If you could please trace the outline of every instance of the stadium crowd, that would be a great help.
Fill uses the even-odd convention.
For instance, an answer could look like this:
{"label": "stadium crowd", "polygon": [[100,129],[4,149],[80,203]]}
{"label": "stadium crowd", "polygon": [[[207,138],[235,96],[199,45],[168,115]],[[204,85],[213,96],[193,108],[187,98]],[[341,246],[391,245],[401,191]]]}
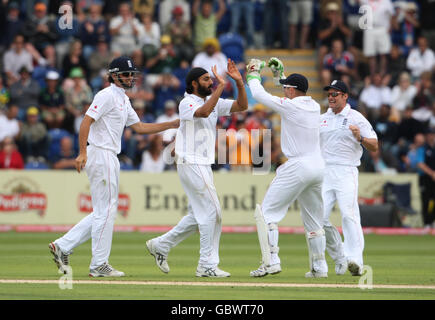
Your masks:
{"label": "stadium crowd", "polygon": [[[381,148],[375,154],[365,151],[360,170],[370,172],[417,172],[421,175],[425,174],[417,165],[425,159],[426,151],[435,149],[435,21],[431,16],[435,10],[435,2],[427,0],[415,1],[367,0],[202,0],[139,0],[123,1],[85,0],[69,1],[1,0],[0,7],[0,168],[38,168],[73,169],[77,150],[78,130],[82,119],[96,92],[109,85],[106,67],[115,56],[130,55],[141,72],[134,89],[128,92],[133,107],[143,122],[169,121],[177,118],[177,106],[185,91],[185,76],[192,66],[201,66],[208,70],[216,64],[219,73],[225,74],[227,56],[236,61],[240,70],[245,71],[244,49],[317,49],[319,79],[325,86],[335,79],[343,79],[351,89],[349,104],[367,117],[378,134]],[[161,135],[141,136],[125,128],[120,157],[122,169],[156,172],[175,169],[164,161],[163,150],[175,137],[174,129]],[[250,97],[250,111],[219,120],[218,127],[232,131],[238,139],[253,144],[255,140],[248,134],[253,129],[272,129],[271,157],[272,171],[284,161],[279,146],[279,118]],[[215,164],[215,170],[244,170],[251,165]],[[223,97],[234,97],[237,93],[233,84],[229,81]],[[242,157],[240,148],[225,147],[238,158]],[[372,8],[372,19],[363,16],[368,5]],[[326,109],[327,99],[318,102]],[[223,141],[217,141],[216,147],[221,146]]]}

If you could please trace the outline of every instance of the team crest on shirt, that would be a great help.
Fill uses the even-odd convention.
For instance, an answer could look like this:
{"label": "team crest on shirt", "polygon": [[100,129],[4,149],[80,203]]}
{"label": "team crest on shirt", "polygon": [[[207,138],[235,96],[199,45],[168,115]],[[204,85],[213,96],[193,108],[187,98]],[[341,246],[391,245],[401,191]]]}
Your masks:
{"label": "team crest on shirt", "polygon": [[327,121],[328,120],[323,120],[320,125],[322,127],[327,127],[328,126]]}
{"label": "team crest on shirt", "polygon": [[348,121],[348,120],[346,117],[343,121],[342,126],[346,126]]}

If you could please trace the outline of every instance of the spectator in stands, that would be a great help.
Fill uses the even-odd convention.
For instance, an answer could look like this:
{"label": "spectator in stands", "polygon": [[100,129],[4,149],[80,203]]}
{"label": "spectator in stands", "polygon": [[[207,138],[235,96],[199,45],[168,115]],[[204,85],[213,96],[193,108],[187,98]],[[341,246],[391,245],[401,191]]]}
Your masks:
{"label": "spectator in stands", "polygon": [[151,123],[155,122],[155,118],[152,113],[148,112],[147,108],[150,104],[141,99],[135,99],[133,100],[132,101],[132,106],[138,115],[139,119],[143,122],[147,123]]}
{"label": "spectator in stands", "polygon": [[329,2],[325,8],[325,17],[321,19],[319,25],[318,38],[319,42],[318,57],[318,62],[319,68],[323,65],[323,61],[324,57],[330,49],[334,39],[340,39],[346,48],[352,34],[350,29],[345,21],[342,16],[339,5],[335,2]]}
{"label": "spectator in stands", "polygon": [[[369,59],[370,74],[373,76],[376,72],[380,72],[384,76],[386,72],[387,62],[387,56],[390,52],[392,43],[390,33],[391,24],[395,11],[391,0],[380,0],[376,1],[366,0],[360,0],[360,4],[366,6],[370,6],[372,16],[371,18],[372,26],[364,29],[363,34],[363,55]],[[380,65],[377,64],[377,57],[380,56]]]}
{"label": "spectator in stands", "polygon": [[424,155],[424,159],[418,163],[418,167],[422,170],[424,174],[420,176],[420,185],[422,205],[423,221],[425,228],[435,228],[435,206],[430,203],[435,201],[435,131],[431,130],[426,134],[426,142]]}
{"label": "spectator in stands", "polygon": [[59,85],[59,74],[55,71],[49,71],[46,76],[47,87],[40,92],[39,99],[39,104],[42,111],[42,120],[48,129],[57,128],[62,128],[66,115],[64,107],[65,101],[64,94]]}
{"label": "spectator in stands", "polygon": [[31,54],[26,50],[25,45],[25,40],[23,35],[19,34],[15,36],[15,37],[10,49],[3,54],[3,65],[4,71],[7,77],[7,84],[11,85],[19,80],[19,76],[18,71],[24,67],[29,71],[33,71],[33,59]]}
{"label": "spectator in stands", "polygon": [[403,161],[404,165],[404,171],[409,172],[419,172],[420,174],[421,169],[419,169],[418,164],[420,162],[424,162],[425,142],[425,134],[420,133],[415,136],[414,141],[409,147],[407,154],[403,156],[401,160]]}
{"label": "spectator in stands", "polygon": [[419,78],[422,73],[426,71],[430,71],[434,70],[435,66],[435,55],[433,50],[428,47],[428,43],[425,37],[420,36],[417,41],[418,48],[412,49],[407,59],[407,67],[411,72],[414,81]]}
{"label": "spectator in stands", "polygon": [[421,122],[417,120],[412,117],[413,110],[413,106],[408,106],[404,111],[402,120],[399,124],[398,132],[399,146],[407,148],[414,140],[415,136],[419,133],[425,133],[426,129],[421,123]]}
{"label": "spectator in stands", "polygon": [[142,73],[137,76],[137,78],[136,83],[134,87],[126,92],[126,94],[130,99],[132,101],[140,100],[144,102],[145,103],[149,103],[154,99],[154,95],[152,87],[149,85],[145,79],[145,75]]}
{"label": "spectator in stands", "polygon": [[406,71],[406,59],[399,47],[398,45],[392,45],[392,48],[390,54],[387,59],[387,76],[389,76],[390,77],[389,86],[392,87],[397,84],[399,79],[399,75],[403,72]]}
{"label": "spectator in stands", "polygon": [[142,159],[140,167],[140,171],[144,172],[153,173],[159,173],[163,172],[165,167],[165,163],[163,159],[163,148],[164,148],[162,135],[156,134],[149,137],[149,146],[148,150],[144,151],[142,155]]}
{"label": "spectator in stands", "polygon": [[392,23],[392,37],[393,43],[398,44],[403,52],[406,57],[414,45],[415,41],[416,31],[419,27],[420,24],[418,20],[417,10],[418,10],[417,4],[414,2],[405,2],[402,6],[398,6],[397,10],[399,13],[393,16]]}
{"label": "spectator in stands", "polygon": [[178,67],[179,63],[179,57],[177,57],[176,53],[173,46],[172,41],[169,35],[163,35],[160,40],[161,46],[154,56],[146,60],[145,66],[149,71],[149,73],[154,74],[159,74],[166,68],[174,69],[174,68]]}
{"label": "spectator in stands", "polygon": [[107,68],[109,64],[114,58],[109,50],[109,46],[106,41],[104,36],[98,38],[96,45],[96,49],[90,56],[88,61],[88,65],[90,74],[90,84],[93,91],[95,93],[101,89],[103,84],[103,76],[105,76],[107,72]]}
{"label": "spectator in stands", "polygon": [[432,50],[435,50],[435,19],[433,19],[433,12],[435,12],[435,2],[432,0],[419,0],[418,2],[420,6],[420,12],[419,16],[420,24],[420,28],[423,36],[427,39],[430,46]]}
{"label": "spectator in stands", "polygon": [[3,78],[4,77],[0,76],[0,114],[4,113],[8,102],[9,102],[10,98],[10,96],[9,92],[7,88],[4,84]]}
{"label": "spectator in stands", "polygon": [[[62,62],[65,56],[67,55],[70,48],[70,44],[76,39],[80,37],[81,30],[81,26],[76,14],[72,16],[72,20],[66,22],[70,25],[65,26],[65,18],[61,15],[57,15],[57,18],[55,20],[55,30],[58,36],[56,40],[55,45],[56,51],[59,58],[59,62]],[[72,9],[73,5],[71,1],[67,0],[60,3],[60,7],[66,6]]]}
{"label": "spectator in stands", "polygon": [[187,60],[183,59],[182,59],[178,68],[175,68],[172,72],[173,76],[174,74],[180,82],[180,86],[178,90],[178,94],[179,96],[183,96],[185,92],[186,88],[185,79],[191,67],[189,62]]}
{"label": "spectator in stands", "polygon": [[13,104],[10,104],[7,109],[5,114],[0,114],[0,142],[4,140],[6,137],[10,137],[14,139],[14,140],[19,136],[20,132],[20,125],[17,119],[18,113],[19,110],[17,106]]}
{"label": "spectator in stands", "polygon": [[231,25],[230,32],[235,33],[240,33],[239,30],[240,22],[243,21],[244,23],[244,31],[243,35],[246,40],[247,47],[249,48],[253,47],[254,42],[255,26],[254,22],[255,16],[255,4],[253,1],[245,0],[233,0],[228,2],[230,7],[231,13]]}
{"label": "spectator in stands", "polygon": [[288,0],[266,0],[264,6],[264,41],[266,48],[274,48],[277,34],[279,35],[278,39],[280,43],[280,48],[288,48]]}
{"label": "spectator in stands", "polygon": [[227,136],[228,150],[229,162],[232,171],[241,171],[245,172],[250,170],[252,164],[251,153],[251,146],[252,138],[250,132],[246,128],[245,117],[244,115],[240,115],[236,122],[236,128],[227,131]]}
{"label": "spectator in stands", "polygon": [[435,87],[432,81],[432,73],[428,71],[421,73],[419,84],[417,82],[417,93],[413,101],[413,106],[414,110],[412,116],[416,119],[423,123],[428,121],[432,115],[432,109],[435,102]]}
{"label": "spectator in stands", "polygon": [[417,88],[412,84],[411,85],[411,80],[410,76],[408,72],[402,72],[399,78],[399,81],[397,85],[393,87],[391,94],[392,115],[394,119],[394,121],[399,122],[405,109],[408,105],[412,105],[413,100],[417,92]]}
{"label": "spectator in stands", "polygon": [[267,115],[268,111],[270,111],[268,108],[261,104],[257,103],[252,109],[253,113],[246,119],[246,128],[249,132],[250,131],[254,129],[272,129],[272,124],[270,120],[268,119]]}
{"label": "spectator in stands", "polygon": [[341,39],[335,39],[332,43],[331,53],[326,54],[323,63],[323,68],[321,73],[322,79],[323,84],[326,86],[331,83],[332,79],[336,79],[345,80],[344,78],[351,78],[347,80],[358,78],[357,71],[354,64],[354,59],[352,54],[348,51],[344,51],[343,44]]}
{"label": "spectator in stands", "polygon": [[164,33],[169,35],[171,37],[174,48],[178,56],[182,59],[190,61],[193,59],[195,53],[192,42],[192,30],[189,22],[183,18],[185,14],[181,6],[176,6],[172,11],[172,19],[165,25],[164,29]]}
{"label": "spectator in stands", "polygon": [[22,157],[20,153],[17,149],[17,147],[12,137],[6,137],[0,144],[0,169],[24,169],[24,162]]}
{"label": "spectator in stands", "polygon": [[137,42],[140,35],[141,24],[137,18],[135,18],[129,3],[124,2],[119,5],[119,15],[111,19],[109,27],[112,38],[111,47],[111,51],[116,55],[129,55],[135,50],[139,49]]}
{"label": "spectator in stands", "polygon": [[171,20],[173,16],[173,11],[176,7],[180,7],[183,12],[183,21],[190,24],[191,20],[191,10],[190,1],[182,0],[161,0],[159,8],[159,16],[158,18],[160,26],[163,29]]}
{"label": "spectator in stands", "polygon": [[20,32],[23,27],[24,23],[20,18],[19,3],[10,1],[8,4],[8,10],[4,27],[5,27],[4,32],[0,37],[0,47],[8,48],[12,43],[16,35]]}
{"label": "spectator in stands", "polygon": [[379,116],[373,121],[372,125],[378,137],[379,142],[380,140],[379,146],[381,149],[381,153],[383,158],[388,166],[392,167],[399,168],[399,162],[397,158],[395,153],[398,152],[397,148],[394,144],[397,142],[398,132],[398,126],[396,122],[390,120],[391,114],[391,106],[387,104],[382,104],[379,111]]}
{"label": "spectator in stands", "polygon": [[[177,112],[177,106],[175,101],[173,100],[167,100],[164,104],[164,114],[161,115],[156,119],[156,123],[160,123],[168,121],[172,121],[178,119],[179,117],[178,113]],[[167,145],[174,140],[177,132],[177,129],[169,129],[159,134],[161,134],[163,138],[163,145]]]}
{"label": "spectator in stands", "polygon": [[92,92],[90,88],[85,81],[83,72],[81,68],[73,68],[68,76],[73,80],[73,85],[65,88],[64,95],[65,93],[65,109],[75,117],[81,116],[83,109],[91,103],[93,98]]}
{"label": "spectator in stands", "polygon": [[153,104],[153,115],[158,116],[165,112],[164,111],[165,102],[168,100],[177,100],[178,89],[180,85],[180,81],[172,74],[170,68],[165,68],[159,76],[153,86],[155,97]]}
{"label": "spectator in stands", "polygon": [[215,38],[208,38],[205,39],[202,47],[202,51],[197,54],[192,62],[192,67],[201,67],[208,71],[212,76],[211,68],[216,65],[217,67],[217,73],[226,79],[227,63],[227,58],[224,53],[220,52],[220,46],[218,40]]}
{"label": "spectator in stands", "polygon": [[42,158],[47,158],[48,146],[48,139],[47,130],[44,124],[39,121],[39,112],[38,107],[32,106],[28,108],[27,115],[27,120],[23,123],[19,137],[19,148],[22,154],[27,163],[33,159]]}
{"label": "spectator in stands", "polygon": [[[155,1],[153,0],[131,0],[133,11],[135,14],[140,16],[144,14],[149,14],[152,16],[154,15],[154,11]],[[160,2],[162,1],[158,1],[156,2]]]}
{"label": "spectator in stands", "polygon": [[294,0],[290,2],[290,8],[289,17],[288,21],[290,25],[289,30],[289,48],[294,50],[296,43],[296,39],[298,35],[298,25],[301,24],[301,28],[299,40],[299,48],[304,49],[307,47],[307,42],[313,17],[313,0]]}
{"label": "spectator in stands", "polygon": [[10,93],[11,103],[18,105],[20,111],[18,116],[20,120],[25,120],[25,115],[29,106],[38,104],[38,97],[40,90],[39,84],[31,78],[31,73],[26,67],[22,67],[19,72],[20,79],[16,82],[10,87]]}
{"label": "spectator in stands", "polygon": [[48,71],[58,71],[58,65],[56,47],[49,45],[44,48],[43,53],[43,58],[46,63],[35,66],[31,77],[37,81],[41,89],[46,87],[45,78]]}
{"label": "spectator in stands", "polygon": [[34,6],[34,11],[33,15],[28,18],[25,23],[23,27],[23,34],[38,51],[42,52],[44,47],[48,45],[53,45],[58,38],[58,34],[56,32],[56,27],[54,22],[50,18],[47,14],[47,6],[42,2],[37,2]]}
{"label": "spectator in stands", "polygon": [[142,24],[140,25],[139,32],[138,40],[139,44],[139,48],[143,48],[146,45],[150,45],[157,49],[160,47],[161,30],[159,24],[153,20],[153,16],[149,13],[145,13],[141,15],[141,20]]}
{"label": "spectator in stands", "polygon": [[76,40],[71,43],[70,47],[69,54],[65,56],[63,60],[62,67],[64,77],[68,77],[72,69],[77,67],[81,68],[85,75],[85,78],[88,79],[89,77],[89,70],[87,60],[83,57],[82,44],[80,40]]}
{"label": "spectator in stands", "polygon": [[382,104],[386,104],[391,105],[391,89],[387,85],[385,80],[380,73],[375,73],[371,80],[369,76],[365,80],[365,86],[361,93],[360,98],[360,102],[361,108],[366,109],[361,111],[367,112],[367,119],[371,122],[378,116],[378,112]]}
{"label": "spectator in stands", "polygon": [[74,147],[72,138],[68,136],[64,136],[60,141],[60,152],[53,159],[52,169],[75,169],[75,159],[77,156],[74,150]]}
{"label": "spectator in stands", "polygon": [[429,128],[429,130],[435,130],[435,103],[432,108],[432,114],[429,120],[428,126]]}
{"label": "spectator in stands", "polygon": [[89,8],[89,14],[85,21],[81,25],[80,35],[80,39],[83,45],[83,56],[87,60],[96,49],[98,43],[103,39],[107,44],[110,38],[109,29],[107,23],[104,19],[101,13],[102,11],[102,5],[98,3],[92,3]]}
{"label": "spectator in stands", "polygon": [[203,0],[202,2],[199,0],[194,0],[192,7],[192,14],[195,19],[194,24],[194,44],[197,50],[201,50],[203,44],[205,39],[212,38],[216,38],[217,34],[217,26],[226,11],[226,6],[224,0],[218,0],[219,6],[218,12],[214,13],[213,8],[213,0]]}

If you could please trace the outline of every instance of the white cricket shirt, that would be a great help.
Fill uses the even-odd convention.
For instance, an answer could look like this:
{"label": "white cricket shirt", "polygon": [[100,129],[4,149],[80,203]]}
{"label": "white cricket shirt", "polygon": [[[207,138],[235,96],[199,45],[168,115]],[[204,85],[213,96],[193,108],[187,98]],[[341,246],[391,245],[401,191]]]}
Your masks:
{"label": "white cricket shirt", "polygon": [[348,103],[340,113],[336,114],[329,108],[327,112],[321,115],[320,120],[320,138],[322,154],[326,164],[353,166],[359,166],[361,157],[363,152],[363,148],[354,136],[349,128],[350,124],[356,126],[360,129],[361,136],[365,138],[378,138],[371,125],[360,112],[353,110]]}
{"label": "white cricket shirt", "polygon": [[193,94],[186,93],[179,105],[179,109],[180,125],[176,135],[175,150],[178,163],[198,164],[207,165],[213,164],[215,160],[216,123],[219,116],[226,116],[230,115],[230,111],[234,100],[226,99],[219,99],[214,109],[207,118],[194,117],[195,111],[203,105],[210,97],[209,95],[205,100]]}
{"label": "white cricket shirt", "polygon": [[266,92],[258,79],[251,79],[248,84],[255,100],[280,114],[281,118],[281,148],[283,153],[287,158],[307,156],[311,155],[320,157],[319,133],[320,109],[320,105],[309,96],[300,96],[292,99],[273,96]]}
{"label": "white cricket shirt", "polygon": [[89,144],[100,148],[107,149],[119,154],[121,150],[121,141],[124,127],[132,125],[140,121],[136,113],[132,107],[129,99],[125,94],[125,90],[112,83],[110,86],[98,92],[95,96],[86,114],[96,121],[91,125],[88,140]]}

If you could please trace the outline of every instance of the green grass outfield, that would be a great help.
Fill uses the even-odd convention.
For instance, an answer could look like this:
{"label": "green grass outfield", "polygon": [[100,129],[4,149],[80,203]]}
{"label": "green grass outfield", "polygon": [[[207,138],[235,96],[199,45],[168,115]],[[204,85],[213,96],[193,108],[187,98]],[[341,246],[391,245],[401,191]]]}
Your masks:
{"label": "green grass outfield", "polygon": [[[256,233],[240,234],[223,233],[221,238],[220,267],[233,275],[229,278],[219,279],[199,278],[195,277],[199,248],[199,236],[195,235],[187,239],[171,251],[169,256],[170,274],[163,274],[155,265],[154,260],[145,250],[145,241],[157,235],[134,232],[134,233],[114,233],[110,263],[116,268],[125,272],[127,277],[114,279],[95,279],[87,277],[91,253],[90,241],[77,248],[71,258],[74,282],[72,290],[58,288],[58,280],[62,275],[58,274],[47,245],[61,234],[49,233],[26,233],[6,232],[0,234],[0,299],[104,299],[221,300],[342,299],[435,299],[435,236],[396,236],[366,235],[365,264],[372,268],[374,289],[363,289],[357,288],[359,277],[353,277],[348,273],[343,276],[335,276],[333,261],[328,256],[329,274],[328,279],[305,279],[304,275],[308,268],[306,241],[304,235],[284,234],[280,235],[280,254],[282,262],[282,272],[276,275],[252,279],[248,272],[259,266],[260,254]],[[31,280],[35,283],[14,283],[13,280]],[[381,285],[402,285],[399,287],[382,287]]]}

